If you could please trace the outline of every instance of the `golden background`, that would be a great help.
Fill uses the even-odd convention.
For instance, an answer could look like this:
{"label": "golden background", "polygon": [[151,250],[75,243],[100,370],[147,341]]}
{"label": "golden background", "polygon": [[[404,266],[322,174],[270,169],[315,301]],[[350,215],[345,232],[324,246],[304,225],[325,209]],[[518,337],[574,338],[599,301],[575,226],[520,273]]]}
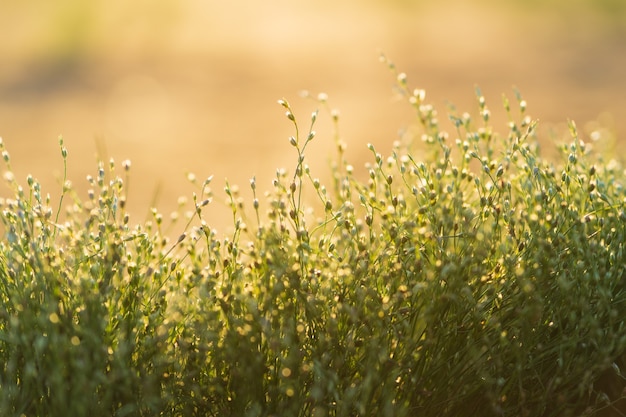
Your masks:
{"label": "golden background", "polygon": [[[97,157],[116,160],[119,172],[124,158],[132,161],[128,207],[136,221],[144,218],[153,203],[165,214],[175,209],[178,196],[190,196],[194,189],[185,178],[191,171],[201,180],[214,174],[211,226],[222,230],[229,225],[222,188],[226,179],[247,191],[249,178],[256,176],[260,189],[268,189],[277,167],[293,170],[297,155],[287,140],[294,130],[276,101],[286,97],[305,130],[317,103],[299,97],[300,90],[328,93],[330,106],[341,111],[341,136],[348,144],[348,157],[357,168],[371,157],[365,145],[370,141],[385,155],[401,129],[412,124],[411,109],[393,93],[394,77],[378,60],[381,51],[406,73],[411,87],[422,88],[445,120],[446,103],[453,103],[459,111],[476,112],[475,85],[480,87],[492,112],[497,131],[506,131],[501,94],[513,99],[513,85],[519,89],[528,103],[528,110],[546,133],[563,131],[567,119],[575,119],[585,139],[598,126],[605,128],[602,140],[615,147],[614,138],[626,135],[626,3],[620,0],[504,1],[487,0],[391,1],[360,0],[274,1],[59,0],[1,3],[0,8],[0,133],[12,157],[12,164],[20,182],[31,172],[54,198],[59,195],[63,164],[57,138],[62,133],[68,152],[69,177],[82,195],[86,196],[86,174],[95,174]],[[307,152],[319,177],[328,175],[327,160],[335,154],[329,115],[320,112],[316,139]]]}

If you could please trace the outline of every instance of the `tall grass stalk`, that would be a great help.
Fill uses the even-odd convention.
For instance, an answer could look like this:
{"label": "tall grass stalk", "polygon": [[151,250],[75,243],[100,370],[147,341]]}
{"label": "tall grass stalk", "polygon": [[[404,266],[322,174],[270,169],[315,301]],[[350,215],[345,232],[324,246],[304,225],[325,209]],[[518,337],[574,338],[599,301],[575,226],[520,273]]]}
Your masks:
{"label": "tall grass stalk", "polygon": [[[113,162],[98,165],[86,197],[81,199],[64,176],[59,208],[54,209],[35,178],[29,177],[23,187],[13,175],[8,152],[0,142],[11,196],[0,201],[4,236],[0,244],[0,414],[10,416],[114,415],[119,416],[536,416],[607,415],[623,405],[626,300],[625,205],[624,170],[617,161],[595,153],[570,122],[570,141],[559,146],[559,157],[549,161],[539,154],[536,122],[526,114],[526,102],[519,96],[503,104],[510,120],[504,134],[495,133],[484,96],[477,91],[478,115],[450,113],[450,131],[420,89],[410,89],[405,74],[396,73],[399,89],[415,112],[416,134],[395,143],[387,157],[368,144],[372,157],[363,180],[345,159],[341,142],[328,188],[313,174],[306,162],[305,151],[313,142],[318,111],[313,113],[305,136],[287,100],[279,101],[296,133],[289,141],[297,153],[292,174],[280,169],[265,197],[257,195],[256,180],[249,182],[254,196],[250,206],[228,182],[225,189],[233,215],[233,233],[225,237],[215,230],[202,209],[212,202],[211,177],[198,186],[193,209],[176,240],[168,238],[162,215],[154,209],[149,220],[135,225],[125,207],[129,162],[123,163],[124,179]],[[327,96],[318,96],[320,108],[327,109]],[[69,154],[61,143],[64,168]]]}

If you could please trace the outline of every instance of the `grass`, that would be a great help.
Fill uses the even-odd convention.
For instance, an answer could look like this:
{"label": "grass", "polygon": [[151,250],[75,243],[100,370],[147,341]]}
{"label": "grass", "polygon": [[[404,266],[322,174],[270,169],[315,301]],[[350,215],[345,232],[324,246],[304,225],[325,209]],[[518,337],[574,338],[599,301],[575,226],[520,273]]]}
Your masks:
{"label": "grass", "polygon": [[[220,236],[202,210],[212,202],[211,178],[198,183],[191,213],[169,227],[156,209],[150,220],[135,225],[125,208],[130,162],[101,164],[88,180],[91,189],[86,197],[79,197],[65,177],[57,208],[32,176],[22,185],[13,177],[9,153],[0,144],[12,197],[2,200],[3,239],[0,243],[0,414],[8,416],[474,416],[535,416],[610,415],[623,405],[626,300],[625,207],[624,170],[616,160],[606,161],[582,140],[571,121],[569,143],[559,145],[559,156],[549,161],[540,155],[535,121],[526,114],[526,102],[517,94],[514,102],[503,101],[510,121],[503,135],[490,126],[490,111],[478,90],[478,115],[450,113],[451,128],[448,132],[421,90],[411,90],[400,72],[397,86],[415,111],[417,128],[384,156],[369,144],[372,158],[362,179],[346,160],[340,140],[328,187],[308,167],[305,152],[314,143],[317,111],[302,125],[285,99],[279,102],[295,132],[289,140],[296,153],[293,172],[278,170],[270,191],[259,196],[254,178],[250,183],[254,200],[244,202],[235,186],[225,185],[233,216],[232,234]],[[180,238],[172,240],[166,227],[180,228]],[[317,98],[323,116],[328,105],[326,96]],[[67,164],[67,152],[61,139],[61,156]]]}

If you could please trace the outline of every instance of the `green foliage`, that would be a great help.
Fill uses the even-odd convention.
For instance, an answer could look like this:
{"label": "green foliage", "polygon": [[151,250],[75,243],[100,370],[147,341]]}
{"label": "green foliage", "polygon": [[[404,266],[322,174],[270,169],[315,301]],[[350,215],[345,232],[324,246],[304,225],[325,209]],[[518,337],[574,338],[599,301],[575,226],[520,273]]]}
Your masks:
{"label": "green foliage", "polygon": [[[12,176],[9,154],[1,147],[13,196],[1,202],[5,237],[0,244],[0,414],[8,416],[114,415],[119,416],[555,416],[602,413],[614,407],[621,396],[621,365],[626,348],[626,281],[624,172],[616,161],[605,162],[580,139],[572,122],[570,143],[559,148],[561,159],[550,162],[539,155],[535,123],[526,114],[526,103],[517,95],[517,113],[504,101],[510,119],[506,135],[498,135],[489,124],[490,112],[478,91],[478,121],[467,114],[449,114],[453,129],[447,133],[421,90],[410,91],[404,74],[398,74],[398,87],[415,111],[419,132],[395,144],[388,158],[369,145],[372,155],[364,181],[345,160],[342,144],[332,172],[333,187],[327,188],[310,172],[304,152],[314,139],[315,111],[304,134],[287,100],[280,101],[296,131],[290,142],[298,154],[293,174],[279,170],[269,193],[259,200],[254,179],[250,183],[254,196],[250,209],[230,184],[225,190],[233,212],[233,234],[225,238],[212,229],[202,211],[211,201],[210,177],[200,185],[181,237],[171,242],[156,209],[151,220],[134,226],[125,209],[125,180],[131,164],[127,162],[120,177],[113,162],[99,165],[86,200],[79,198],[66,178],[57,211],[31,176],[23,189]],[[327,108],[326,96],[319,96],[320,107]],[[61,139],[63,162],[68,157]]]}

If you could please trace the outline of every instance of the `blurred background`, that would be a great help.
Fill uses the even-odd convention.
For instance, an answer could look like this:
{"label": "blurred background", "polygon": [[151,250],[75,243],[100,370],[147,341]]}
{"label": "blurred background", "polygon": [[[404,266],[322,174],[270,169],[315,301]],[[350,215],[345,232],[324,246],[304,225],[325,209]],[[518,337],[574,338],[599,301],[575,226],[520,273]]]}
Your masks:
{"label": "blurred background", "polygon": [[[16,175],[22,182],[29,172],[41,181],[45,191],[57,197],[63,166],[57,139],[62,134],[68,151],[69,179],[86,196],[86,174],[96,174],[96,160],[115,158],[120,172],[122,159],[132,160],[129,207],[136,221],[145,218],[152,204],[165,214],[175,209],[178,196],[190,196],[193,189],[185,175],[193,171],[200,181],[212,174],[215,200],[211,208],[210,226],[224,230],[230,223],[223,190],[225,179],[247,191],[250,177],[256,176],[259,189],[268,189],[277,167],[294,170],[296,153],[287,140],[294,130],[276,101],[286,97],[305,130],[318,103],[299,97],[301,90],[328,93],[330,106],[340,110],[340,135],[348,145],[348,157],[357,168],[371,157],[365,145],[370,141],[385,155],[400,131],[414,122],[410,108],[393,93],[394,75],[377,60],[381,51],[407,75],[411,88],[425,88],[427,99],[444,114],[449,103],[474,115],[476,110],[475,85],[482,89],[499,131],[506,131],[501,94],[514,99],[513,86],[520,90],[527,101],[529,114],[538,119],[545,134],[562,131],[568,119],[574,119],[585,137],[601,127],[604,139],[614,145],[626,135],[626,2],[622,0],[346,0],[342,1],[168,0],[35,0],[0,3],[0,134],[10,152]],[[307,152],[319,177],[326,177],[326,164],[336,153],[328,114],[319,114],[318,135]]]}

